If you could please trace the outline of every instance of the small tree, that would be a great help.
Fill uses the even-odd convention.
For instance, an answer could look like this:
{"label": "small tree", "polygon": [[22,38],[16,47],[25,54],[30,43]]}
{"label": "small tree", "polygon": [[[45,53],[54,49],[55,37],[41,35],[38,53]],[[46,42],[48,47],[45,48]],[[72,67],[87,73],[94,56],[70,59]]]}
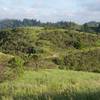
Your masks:
{"label": "small tree", "polygon": [[83,31],[87,32],[88,31],[88,27],[87,23],[83,25]]}
{"label": "small tree", "polygon": [[9,60],[9,65],[8,66],[12,69],[13,69],[16,75],[17,76],[21,75],[23,73],[24,67],[23,69],[24,61],[19,57],[15,57],[17,58],[13,58],[10,62]]}

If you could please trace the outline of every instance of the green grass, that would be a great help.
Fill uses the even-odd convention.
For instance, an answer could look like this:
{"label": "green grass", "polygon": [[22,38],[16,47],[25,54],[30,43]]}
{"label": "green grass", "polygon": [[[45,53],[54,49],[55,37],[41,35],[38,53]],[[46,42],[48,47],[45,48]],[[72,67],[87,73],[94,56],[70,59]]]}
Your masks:
{"label": "green grass", "polygon": [[[35,50],[36,48],[36,54],[41,56],[39,56],[40,61],[38,61],[39,65],[44,68],[52,68],[63,67],[63,69],[68,69],[79,70],[100,72],[100,52],[99,54],[100,48],[100,39],[97,35],[93,34],[86,33],[74,31],[71,30],[71,31],[63,29],[47,29],[47,30],[42,27],[20,27],[22,28],[3,30],[5,31],[1,31],[1,38],[2,36],[1,43],[1,52],[4,52],[16,55],[18,56],[19,55],[23,58],[25,58],[25,61],[30,63],[28,64],[31,64],[35,61],[29,58],[25,57],[23,53],[26,53],[28,48],[34,47]],[[6,81],[2,83],[0,83],[0,100],[100,100],[100,74],[94,73],[73,71],[67,70],[69,71],[54,69],[49,69],[47,70],[29,71],[25,71],[23,75],[19,78],[13,81]],[[9,60],[11,60],[13,56],[8,55],[1,53],[0,54],[0,65],[8,63]],[[52,61],[56,60],[54,59],[57,59],[57,61],[62,61],[59,65]],[[9,78],[9,73],[12,69],[10,69],[10,71],[7,68],[7,74]],[[77,43],[81,46],[77,48]],[[35,68],[34,63],[31,68]],[[30,67],[27,63],[28,68],[25,69],[27,69]],[[23,51],[25,48],[26,52]],[[3,76],[2,73],[0,76]],[[6,66],[2,66],[3,68]],[[19,47],[19,52],[18,50]]]}
{"label": "green grass", "polygon": [[54,69],[52,70],[53,69],[49,70],[40,70],[36,72],[34,71],[25,71],[23,75],[23,76],[18,79],[14,81],[7,82],[0,84],[0,100],[100,100],[99,98],[100,96],[100,74],[84,72],[71,71],[67,71]]}

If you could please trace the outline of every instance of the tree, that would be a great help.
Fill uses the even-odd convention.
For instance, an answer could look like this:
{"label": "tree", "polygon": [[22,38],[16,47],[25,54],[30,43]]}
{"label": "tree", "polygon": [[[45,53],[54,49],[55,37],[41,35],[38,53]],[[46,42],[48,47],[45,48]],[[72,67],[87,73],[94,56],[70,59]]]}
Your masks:
{"label": "tree", "polygon": [[82,27],[82,31],[87,32],[88,32],[89,27],[88,26],[86,22]]}
{"label": "tree", "polygon": [[100,32],[100,24],[99,24],[96,30],[96,33],[99,34]]}

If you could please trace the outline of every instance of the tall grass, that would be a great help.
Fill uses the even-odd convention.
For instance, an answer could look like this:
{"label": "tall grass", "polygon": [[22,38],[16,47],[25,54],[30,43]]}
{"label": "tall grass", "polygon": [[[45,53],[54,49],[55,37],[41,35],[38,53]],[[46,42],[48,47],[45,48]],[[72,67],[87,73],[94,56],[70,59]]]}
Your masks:
{"label": "tall grass", "polygon": [[37,72],[33,71],[28,71],[24,72],[24,75],[18,79],[14,81],[7,82],[0,84],[0,100],[100,100],[100,75],[98,74],[83,72],[66,71],[60,70],[56,70],[52,69],[54,70],[42,70]]}

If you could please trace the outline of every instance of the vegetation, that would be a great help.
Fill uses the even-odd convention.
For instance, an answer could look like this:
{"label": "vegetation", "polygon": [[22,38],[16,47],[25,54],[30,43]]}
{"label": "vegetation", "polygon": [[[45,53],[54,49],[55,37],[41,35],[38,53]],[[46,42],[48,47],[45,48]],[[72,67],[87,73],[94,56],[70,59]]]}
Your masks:
{"label": "vegetation", "polygon": [[0,82],[2,82],[8,80],[12,80],[18,77],[23,71],[23,66],[22,68],[23,64],[23,61],[21,59],[17,58],[13,57],[15,56],[8,55],[1,53],[0,54]]}
{"label": "vegetation", "polygon": [[100,70],[100,66],[99,62],[100,60],[100,51],[99,44],[100,36],[94,34],[79,32],[74,30],[56,29],[52,29],[38,28],[26,27],[28,28],[21,28],[9,29],[0,31],[0,51],[4,53],[8,53],[14,56],[20,56],[24,61],[24,66],[27,66],[25,67],[34,69],[45,68],[57,68],[57,67],[65,69],[81,70],[86,71],[93,71],[99,72]]}
{"label": "vegetation", "polygon": [[23,75],[23,76],[18,79],[14,81],[7,82],[0,84],[0,99],[3,100],[67,100],[99,100],[100,94],[100,83],[99,85],[100,79],[100,75],[98,74],[83,72],[66,71],[62,70],[57,70],[51,69],[53,70],[41,70],[37,72],[33,71],[25,71]]}
{"label": "vegetation", "polygon": [[61,57],[63,58],[55,58],[53,61],[57,64],[58,64],[61,69],[68,69],[80,71],[89,71],[96,72],[100,72],[100,48],[99,47],[97,48],[92,48],[83,50],[79,50],[78,52],[78,50],[72,51],[70,51],[63,56]]}
{"label": "vegetation", "polygon": [[88,32],[98,34],[100,33],[100,22],[90,21],[92,22],[85,23],[82,25],[80,25],[74,22],[71,22],[61,21],[53,23],[51,22],[43,23],[39,21],[32,19],[27,19],[19,20],[11,19],[13,20],[9,19],[4,19],[6,20],[1,20],[0,23],[0,29],[14,28],[19,27],[31,27],[36,26],[41,27],[45,27],[45,29],[56,29],[54,28],[66,29],[75,30],[84,32]]}
{"label": "vegetation", "polygon": [[[72,22],[68,22],[46,23],[41,23],[40,21],[24,19],[23,21],[17,20],[4,20],[0,22],[0,28],[2,28],[2,30],[0,30],[0,61],[0,100],[67,100],[99,100],[100,94],[100,83],[99,85],[100,78],[99,80],[100,74],[99,76],[100,70],[100,37],[99,33],[100,27],[99,23],[92,22],[90,23],[86,23],[83,25],[78,25]],[[74,71],[69,71],[69,70],[73,70]]]}

